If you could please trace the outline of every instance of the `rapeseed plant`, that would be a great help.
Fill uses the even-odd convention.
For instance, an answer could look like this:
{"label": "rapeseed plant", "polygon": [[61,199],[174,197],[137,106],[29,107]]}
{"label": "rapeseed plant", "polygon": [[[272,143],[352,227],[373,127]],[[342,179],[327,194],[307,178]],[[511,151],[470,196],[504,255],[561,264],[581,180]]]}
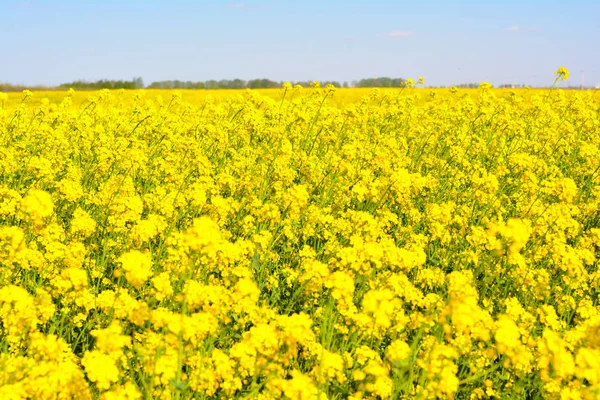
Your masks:
{"label": "rapeseed plant", "polygon": [[[415,80],[396,90],[338,90],[316,84],[306,89],[286,84],[281,91],[183,92],[167,97],[159,91],[27,92],[0,96],[0,398],[194,399],[199,398],[317,399],[552,398],[594,399],[600,397],[600,273],[597,267],[600,248],[600,118],[597,92],[550,90],[500,90],[485,82],[477,90],[414,90]],[[567,69],[560,67],[555,82],[569,78]]]}

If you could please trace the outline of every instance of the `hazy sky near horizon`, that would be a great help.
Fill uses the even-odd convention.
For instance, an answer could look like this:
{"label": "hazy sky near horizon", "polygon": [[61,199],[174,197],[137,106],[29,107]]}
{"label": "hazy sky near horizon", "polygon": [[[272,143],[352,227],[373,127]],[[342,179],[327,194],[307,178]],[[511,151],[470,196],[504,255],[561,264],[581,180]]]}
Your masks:
{"label": "hazy sky near horizon", "polygon": [[125,79],[141,76],[146,84],[159,80],[173,79],[198,81],[240,78],[267,78],[275,80],[336,80],[341,82],[377,76],[425,78],[426,85],[449,85],[469,82],[522,83],[533,85],[551,85],[556,67],[562,65],[570,69],[569,85],[580,85],[583,71],[586,85],[600,84],[600,1],[478,1],[325,1],[242,0],[236,1],[136,1],[0,0],[0,82],[53,85],[76,80]]}

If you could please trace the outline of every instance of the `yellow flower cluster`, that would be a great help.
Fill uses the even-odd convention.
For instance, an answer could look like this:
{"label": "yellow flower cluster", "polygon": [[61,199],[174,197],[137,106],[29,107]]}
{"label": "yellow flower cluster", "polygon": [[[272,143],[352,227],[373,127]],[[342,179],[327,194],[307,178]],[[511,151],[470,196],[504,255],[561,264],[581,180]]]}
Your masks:
{"label": "yellow flower cluster", "polygon": [[[500,90],[485,82],[476,90],[416,89],[412,80],[396,90],[337,90],[316,84],[306,89],[286,84],[282,91],[171,95],[152,91],[76,93],[26,93],[0,97],[0,399],[182,399],[215,398],[297,399],[506,398],[595,399],[600,398],[600,173],[600,97],[591,92]],[[568,78],[568,70],[558,68],[558,78]]]}

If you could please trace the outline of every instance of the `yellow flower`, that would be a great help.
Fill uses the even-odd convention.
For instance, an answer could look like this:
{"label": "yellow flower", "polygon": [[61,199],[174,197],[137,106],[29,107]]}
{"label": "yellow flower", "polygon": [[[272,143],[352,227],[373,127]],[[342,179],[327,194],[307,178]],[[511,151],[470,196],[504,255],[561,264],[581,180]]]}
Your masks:
{"label": "yellow flower", "polygon": [[410,347],[404,340],[396,339],[391,343],[386,350],[386,357],[390,362],[394,363],[402,361],[407,360],[410,355],[411,351]]}
{"label": "yellow flower", "polygon": [[159,302],[170,296],[174,293],[168,272],[163,272],[151,279],[153,285],[156,291],[156,298]]}
{"label": "yellow flower", "polygon": [[122,255],[118,260],[122,265],[122,266],[125,271],[125,276],[128,282],[132,284],[136,289],[140,289],[141,285],[152,276],[152,261],[149,255],[136,250],[133,250]]}
{"label": "yellow flower", "polygon": [[54,204],[52,197],[49,193],[38,189],[33,189],[24,197],[21,203],[21,211],[25,213],[28,218],[36,225],[42,225],[45,219],[49,217],[53,214]]}
{"label": "yellow flower", "polygon": [[495,338],[499,351],[503,353],[520,345],[520,335],[519,330],[516,324],[510,318],[506,316],[502,316],[498,321],[496,331]]}
{"label": "yellow flower", "polygon": [[142,395],[140,391],[133,382],[128,382],[123,385],[113,387],[110,391],[106,392],[101,395],[100,400],[138,400],[142,398]]}
{"label": "yellow flower", "polygon": [[119,378],[119,370],[116,365],[114,360],[108,355],[97,350],[86,352],[83,357],[82,362],[89,380],[95,383],[100,390],[108,390],[112,384],[117,382]]}
{"label": "yellow flower", "polygon": [[36,311],[34,299],[24,288],[14,285],[8,285],[0,288],[0,320],[2,323],[4,334],[6,334],[9,343],[16,343],[25,338],[28,332],[36,329],[39,321]]}
{"label": "yellow flower", "polygon": [[567,68],[563,66],[560,66],[555,73],[555,74],[557,77],[557,79],[559,79],[562,81],[568,80],[569,78],[569,72]]}
{"label": "yellow flower", "polygon": [[27,89],[22,91],[23,97],[23,101],[28,99],[32,97],[33,97],[33,93],[29,90],[28,91]]}
{"label": "yellow flower", "polygon": [[95,231],[96,227],[96,222],[90,215],[90,214],[78,207],[73,214],[73,218],[70,224],[71,232],[76,234],[79,233],[85,236],[89,236]]}
{"label": "yellow flower", "polygon": [[113,321],[106,329],[93,329],[90,334],[96,338],[96,346],[97,350],[112,357],[113,359],[117,360],[122,354],[121,350],[125,347],[129,347],[131,344],[131,337],[122,334],[122,329],[120,325],[117,321]]}

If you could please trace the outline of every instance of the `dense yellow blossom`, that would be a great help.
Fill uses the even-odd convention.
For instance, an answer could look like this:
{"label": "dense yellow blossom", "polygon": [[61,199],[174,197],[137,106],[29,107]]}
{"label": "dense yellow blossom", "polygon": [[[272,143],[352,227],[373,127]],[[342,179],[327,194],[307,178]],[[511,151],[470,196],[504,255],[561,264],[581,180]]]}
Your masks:
{"label": "dense yellow blossom", "polygon": [[83,356],[82,362],[89,380],[97,385],[98,389],[103,390],[110,388],[111,384],[117,382],[119,378],[119,371],[114,360],[108,355],[95,350],[87,353]]}
{"label": "dense yellow blossom", "polygon": [[21,210],[34,224],[39,225],[43,223],[45,218],[47,218],[52,215],[54,206],[52,198],[48,192],[36,189],[34,189],[25,196],[21,202]]}
{"label": "dense yellow blossom", "polygon": [[122,267],[125,272],[125,276],[128,282],[138,289],[139,289],[144,282],[152,275],[152,261],[148,255],[135,250],[123,254],[118,260],[122,265]]}
{"label": "dense yellow blossom", "polygon": [[[166,91],[34,92],[0,95],[0,399],[194,399],[198,398],[317,399],[553,398],[590,399],[600,398],[600,273],[597,267],[600,248],[600,117],[600,100],[596,92],[557,90],[503,90],[483,81],[478,89],[420,89],[423,77],[391,90],[341,89],[316,84],[304,89],[287,83],[281,91]],[[569,73],[561,66],[555,84]]]}

